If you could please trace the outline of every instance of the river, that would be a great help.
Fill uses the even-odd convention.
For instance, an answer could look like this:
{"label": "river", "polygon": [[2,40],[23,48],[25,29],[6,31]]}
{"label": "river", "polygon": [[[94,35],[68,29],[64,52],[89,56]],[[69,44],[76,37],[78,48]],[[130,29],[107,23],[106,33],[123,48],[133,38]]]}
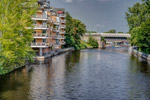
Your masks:
{"label": "river", "polygon": [[27,66],[24,68],[16,71],[8,75],[2,76],[0,78],[0,100],[150,100],[150,65],[144,62],[140,62],[136,57],[132,56],[130,50],[126,48],[109,48],[104,50],[96,49],[87,49],[79,51],[75,51],[56,56],[43,62],[36,62]]}

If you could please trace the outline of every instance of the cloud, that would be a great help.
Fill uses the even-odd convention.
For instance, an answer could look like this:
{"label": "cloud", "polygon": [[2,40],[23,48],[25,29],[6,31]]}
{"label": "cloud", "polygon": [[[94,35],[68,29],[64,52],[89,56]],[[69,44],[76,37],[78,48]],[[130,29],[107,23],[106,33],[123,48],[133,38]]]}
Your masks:
{"label": "cloud", "polygon": [[70,3],[74,0],[62,0],[67,3]]}
{"label": "cloud", "polygon": [[107,2],[112,0],[97,0],[101,2]]}
{"label": "cloud", "polygon": [[85,1],[83,0],[62,0],[67,3],[71,3],[75,1],[78,2]]}

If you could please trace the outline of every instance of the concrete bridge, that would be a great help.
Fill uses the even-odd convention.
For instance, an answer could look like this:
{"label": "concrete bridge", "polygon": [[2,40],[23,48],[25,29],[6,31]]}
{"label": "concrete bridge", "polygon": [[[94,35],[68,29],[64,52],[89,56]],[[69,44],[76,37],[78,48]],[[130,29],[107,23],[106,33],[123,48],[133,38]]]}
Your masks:
{"label": "concrete bridge", "polygon": [[[103,48],[104,47],[109,46],[109,44],[114,43],[114,44],[121,43],[128,43],[129,42],[128,38],[132,37],[131,36],[130,34],[122,33],[85,33],[83,37],[82,38],[83,41],[87,42],[90,36],[91,36],[97,40],[99,45],[99,48]],[[105,43],[101,40],[104,39],[105,41]]]}

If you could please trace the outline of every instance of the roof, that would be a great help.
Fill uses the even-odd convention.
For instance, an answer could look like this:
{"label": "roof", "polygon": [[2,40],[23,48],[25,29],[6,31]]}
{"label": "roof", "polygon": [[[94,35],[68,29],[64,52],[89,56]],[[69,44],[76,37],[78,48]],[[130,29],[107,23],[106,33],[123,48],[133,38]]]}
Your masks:
{"label": "roof", "polygon": [[94,36],[98,35],[96,36],[109,37],[131,37],[131,35],[126,33],[120,33],[122,34],[118,33],[85,33],[85,35],[96,35]]}

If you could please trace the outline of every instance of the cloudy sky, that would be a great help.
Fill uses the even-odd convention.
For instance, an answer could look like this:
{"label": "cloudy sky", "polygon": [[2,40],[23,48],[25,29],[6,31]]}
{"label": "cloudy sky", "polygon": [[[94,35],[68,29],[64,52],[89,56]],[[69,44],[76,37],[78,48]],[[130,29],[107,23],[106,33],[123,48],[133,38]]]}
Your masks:
{"label": "cloudy sky", "polygon": [[54,6],[60,8],[64,8],[70,13],[72,17],[78,19],[82,21],[86,24],[87,28],[87,30],[94,30],[100,32],[108,31],[110,29],[116,29],[117,31],[128,32],[128,28],[127,23],[125,17],[125,13],[128,9],[128,7],[130,7],[135,3],[140,1],[142,0],[50,0],[51,4],[51,6]]}

